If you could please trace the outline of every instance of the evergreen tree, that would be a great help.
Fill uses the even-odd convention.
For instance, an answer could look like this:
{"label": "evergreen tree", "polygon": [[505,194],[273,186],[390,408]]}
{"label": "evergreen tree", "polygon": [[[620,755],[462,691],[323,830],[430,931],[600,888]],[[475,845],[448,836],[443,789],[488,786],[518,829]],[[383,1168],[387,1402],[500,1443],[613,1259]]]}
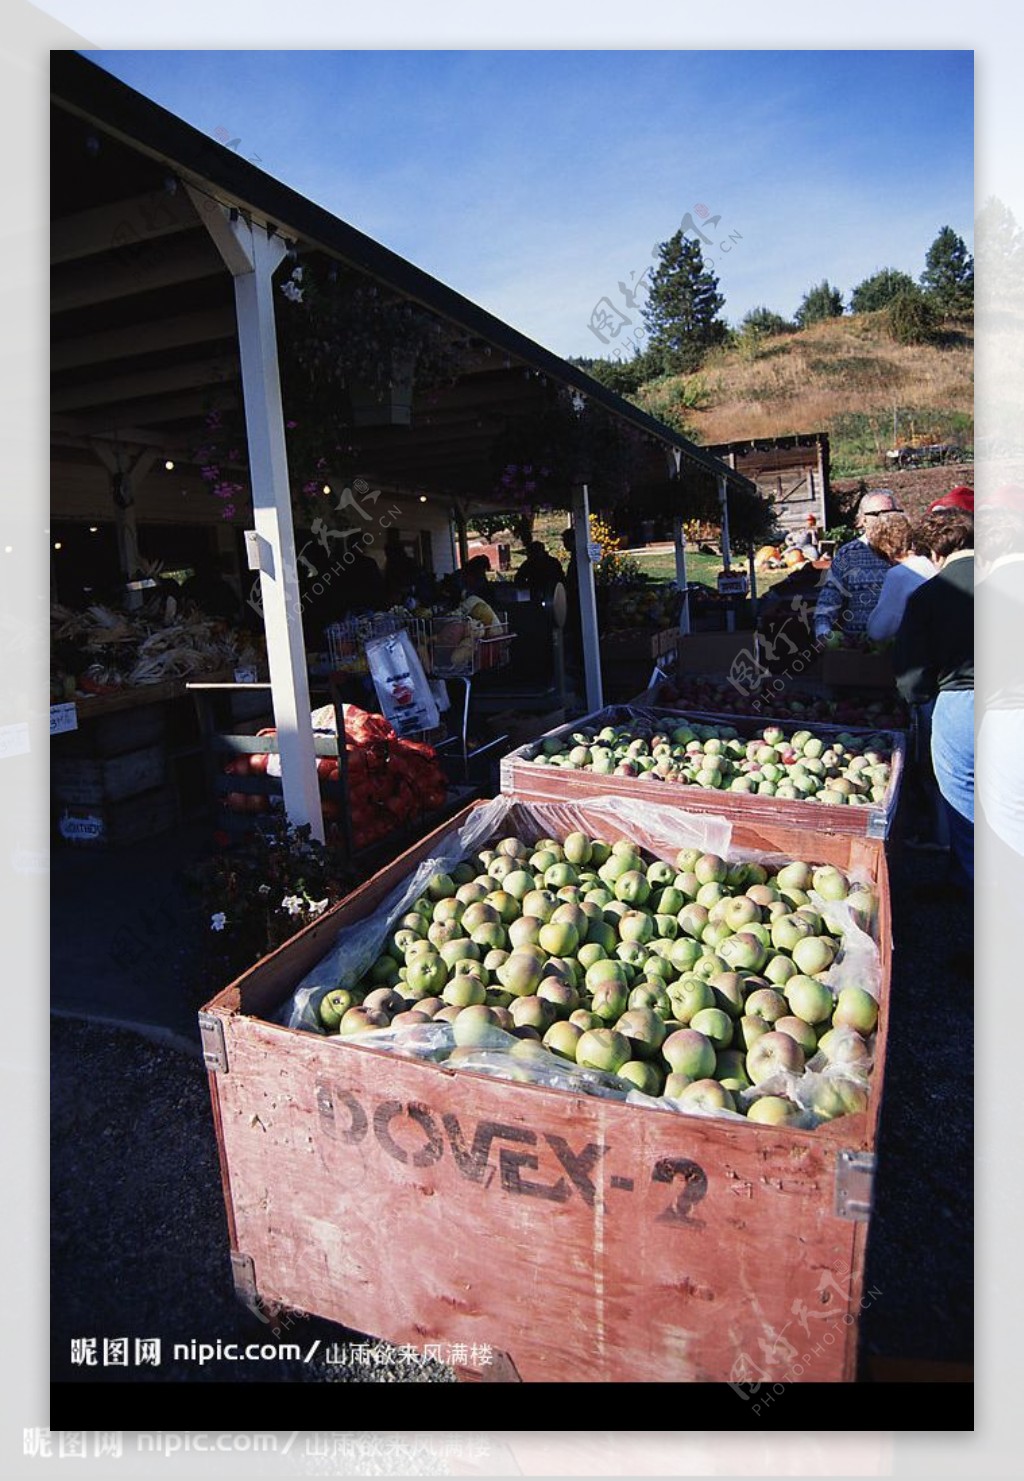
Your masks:
{"label": "evergreen tree", "polygon": [[843,312],[842,294],[840,290],[831,286],[826,278],[806,292],[794,317],[799,328],[805,328],[814,323],[841,316]]}
{"label": "evergreen tree", "polygon": [[916,286],[912,278],[904,272],[889,268],[885,268],[876,272],[855,287],[851,292],[850,307],[852,313],[862,313],[883,309],[899,294],[912,293]]}
{"label": "evergreen tree", "polygon": [[794,325],[779,314],[763,305],[749,310],[739,325],[740,336],[747,339],[760,339],[772,337],[793,331]]}
{"label": "evergreen tree", "polygon": [[729,328],[719,316],[726,300],[718,291],[718,278],[704,264],[700,243],[685,236],[680,230],[659,247],[659,263],[652,277],[649,295],[643,309],[643,317],[650,337],[649,352],[657,370],[664,374],[690,373],[699,368],[710,349],[725,342]]}
{"label": "evergreen tree", "polygon": [[944,226],[939,232],[928,251],[921,279],[921,287],[940,312],[950,314],[969,314],[973,312],[974,288],[974,261],[963,240],[949,226]]}

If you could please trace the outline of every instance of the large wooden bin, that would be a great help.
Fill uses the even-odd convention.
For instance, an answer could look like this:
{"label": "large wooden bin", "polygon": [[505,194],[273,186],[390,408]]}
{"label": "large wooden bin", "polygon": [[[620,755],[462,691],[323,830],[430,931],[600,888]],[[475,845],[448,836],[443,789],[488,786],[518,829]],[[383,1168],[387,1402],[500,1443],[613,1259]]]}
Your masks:
{"label": "large wooden bin", "polygon": [[524,800],[581,802],[604,795],[616,795],[693,812],[714,813],[735,821],[741,818],[801,831],[846,834],[884,839],[889,836],[898,806],[906,756],[906,740],[904,732],[864,731],[809,722],[804,727],[791,720],[711,714],[693,710],[665,712],[666,726],[676,727],[692,722],[733,727],[743,739],[754,735],[771,723],[790,729],[806,728],[827,741],[843,733],[884,735],[893,752],[890,781],[884,802],[870,806],[851,806],[760,796],[638,777],[606,775],[560,767],[538,766],[532,761],[544,739],[569,736],[581,728],[627,723],[634,706],[611,706],[556,728],[503,757],[500,767],[501,792]]}
{"label": "large wooden bin", "polygon": [[[878,887],[882,1009],[868,1110],[806,1130],[670,1112],[416,1061],[266,1021],[331,944],[337,928],[366,916],[474,810],[467,808],[218,995],[200,1013],[223,1176],[233,1268],[240,1296],[267,1311],[296,1309],[397,1344],[461,1346],[461,1375],[530,1381],[840,1381],[854,1378],[877,1121],[884,1076],[891,943],[886,862],[880,842],[847,836],[800,834],[738,820],[730,852],[773,852],[865,871]],[[609,839],[625,834],[583,806],[576,822]],[[513,803],[505,832],[531,810]]]}

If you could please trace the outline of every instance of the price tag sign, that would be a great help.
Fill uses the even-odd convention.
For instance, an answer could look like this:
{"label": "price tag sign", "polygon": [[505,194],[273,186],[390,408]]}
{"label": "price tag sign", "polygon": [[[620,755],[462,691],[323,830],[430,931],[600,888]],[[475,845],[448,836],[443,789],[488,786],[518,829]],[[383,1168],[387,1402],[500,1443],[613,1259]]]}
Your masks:
{"label": "price tag sign", "polygon": [[234,679],[236,683],[245,684],[256,683],[258,679],[256,666],[241,666],[234,669]]}
{"label": "price tag sign", "polygon": [[591,563],[596,564],[600,563],[602,556],[602,546],[595,542],[588,544],[588,555]]}
{"label": "price tag sign", "polygon": [[52,736],[77,730],[78,726],[77,708],[74,702],[68,702],[50,706],[50,735]]}
{"label": "price tag sign", "polygon": [[30,749],[29,728],[28,724],[23,722],[8,725],[0,726],[0,759],[28,753]]}
{"label": "price tag sign", "polygon": [[103,818],[94,815],[74,816],[67,812],[62,815],[58,826],[61,836],[70,841],[96,841],[104,836],[105,829]]}

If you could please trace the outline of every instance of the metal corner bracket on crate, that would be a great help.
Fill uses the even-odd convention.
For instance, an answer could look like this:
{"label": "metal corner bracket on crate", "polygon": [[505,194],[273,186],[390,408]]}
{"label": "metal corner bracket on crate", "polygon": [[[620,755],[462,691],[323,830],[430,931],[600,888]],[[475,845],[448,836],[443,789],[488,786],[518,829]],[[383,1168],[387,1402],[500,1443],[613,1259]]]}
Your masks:
{"label": "metal corner bracket on crate", "polygon": [[219,1016],[201,1011],[198,1015],[198,1023],[204,1063],[206,1069],[224,1073],[228,1071],[228,1066],[223,1022]]}
{"label": "metal corner bracket on crate", "polygon": [[861,1151],[841,1150],[837,1157],[835,1200],[835,1211],[838,1217],[849,1219],[856,1222],[867,1222],[871,1213],[874,1175],[876,1162],[875,1154]]}

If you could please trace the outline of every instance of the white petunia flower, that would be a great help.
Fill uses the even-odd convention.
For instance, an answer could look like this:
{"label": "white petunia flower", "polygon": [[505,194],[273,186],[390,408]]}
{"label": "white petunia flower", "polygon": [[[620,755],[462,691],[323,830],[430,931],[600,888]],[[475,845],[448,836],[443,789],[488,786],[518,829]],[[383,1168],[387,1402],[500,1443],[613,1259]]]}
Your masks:
{"label": "white petunia flower", "polygon": [[225,912],[216,912],[211,917],[211,929],[219,932],[225,929],[227,922],[227,918]]}
{"label": "white petunia flower", "polygon": [[303,901],[301,897],[297,895],[283,897],[281,907],[294,917],[301,915],[303,908]]}
{"label": "white petunia flower", "polygon": [[320,915],[326,910],[330,899],[326,896],[323,900],[317,901],[310,901],[308,906],[309,912],[314,918]]}

